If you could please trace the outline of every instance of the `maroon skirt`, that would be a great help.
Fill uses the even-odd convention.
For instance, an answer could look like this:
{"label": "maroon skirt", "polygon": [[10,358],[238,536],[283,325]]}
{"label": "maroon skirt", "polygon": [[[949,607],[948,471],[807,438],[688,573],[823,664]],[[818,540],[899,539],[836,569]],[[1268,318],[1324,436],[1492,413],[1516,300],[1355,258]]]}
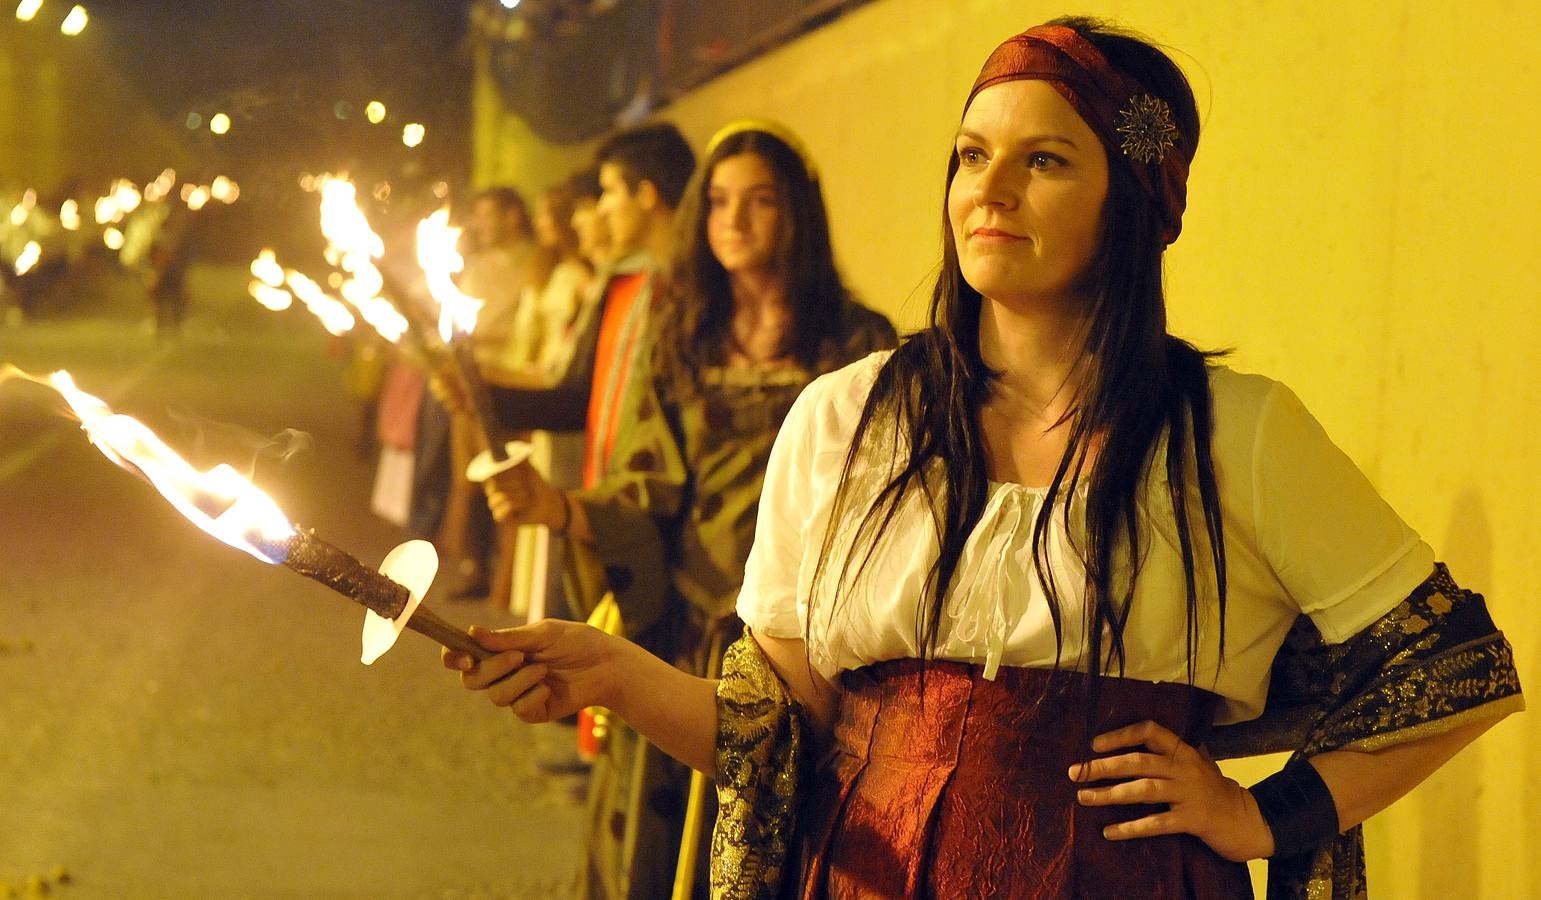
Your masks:
{"label": "maroon skirt", "polygon": [[1187,685],[1107,678],[1099,685],[1095,718],[1088,718],[1089,678],[1074,672],[1002,667],[995,681],[983,679],[980,666],[949,662],[928,663],[922,685],[919,662],[898,659],[846,673],[832,760],[821,768],[806,818],[803,893],[804,898],[980,897],[989,898],[1227,898],[1252,896],[1247,867],[1221,859],[1199,840],[1183,834],[1114,842],[1102,837],[1103,827],[1160,809],[1152,806],[1085,807],[1077,803],[1067,767],[1092,756],[1090,738],[1108,730],[1151,718],[1193,743],[1201,743],[1212,718],[1215,696]]}

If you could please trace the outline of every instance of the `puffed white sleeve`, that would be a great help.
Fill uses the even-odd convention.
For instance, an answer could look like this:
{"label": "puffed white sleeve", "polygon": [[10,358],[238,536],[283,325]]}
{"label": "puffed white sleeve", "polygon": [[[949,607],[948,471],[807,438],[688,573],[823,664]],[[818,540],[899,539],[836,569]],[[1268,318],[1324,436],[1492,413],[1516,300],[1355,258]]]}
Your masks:
{"label": "puffed white sleeve", "polygon": [[1253,470],[1255,524],[1262,553],[1292,603],[1311,618],[1326,642],[1338,643],[1348,639],[1392,609],[1434,571],[1433,549],[1386,503],[1349,457],[1331,441],[1322,427],[1287,386],[1274,383],[1259,418]]}
{"label": "puffed white sleeve", "polygon": [[802,638],[804,634],[798,606],[799,576],[806,548],[809,516],[814,506],[814,479],[810,468],[814,459],[815,413],[823,385],[817,380],[800,394],[782,423],[768,460],[758,511],[754,543],[745,566],[744,581],[737,600],[737,615],[757,634],[781,638]]}

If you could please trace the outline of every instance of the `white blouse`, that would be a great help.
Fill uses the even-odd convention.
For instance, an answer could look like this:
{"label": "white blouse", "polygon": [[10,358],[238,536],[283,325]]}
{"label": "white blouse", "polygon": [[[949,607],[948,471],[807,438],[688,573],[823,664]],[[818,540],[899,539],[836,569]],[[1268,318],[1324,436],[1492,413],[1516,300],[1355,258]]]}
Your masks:
{"label": "white blouse", "polygon": [[[1224,659],[1220,659],[1218,619],[1202,515],[1193,517],[1200,596],[1199,639],[1195,684],[1222,697],[1218,722],[1243,721],[1262,713],[1272,660],[1297,614],[1307,613],[1328,642],[1343,642],[1393,608],[1433,571],[1434,553],[1392,510],[1286,386],[1267,378],[1216,367],[1209,374],[1214,404],[1213,456],[1221,503],[1228,577]],[[822,579],[813,578],[830,524],[834,495],[862,407],[888,351],[820,377],[803,392],[785,420],[768,463],[754,542],[736,609],[748,627],[769,637],[807,638],[811,663],[825,678],[881,660],[918,657],[916,622],[927,574],[940,549],[924,499],[912,491],[862,566],[871,538],[856,539],[856,528],[889,477],[894,428],[872,428],[860,451]],[[981,664],[992,679],[1000,666],[1049,667],[1056,665],[1055,634],[1046,598],[1032,564],[1032,529],[1046,490],[995,482],[981,520],[969,537],[947,596],[937,644],[937,658]],[[1183,567],[1162,465],[1157,464],[1141,493],[1143,561],[1125,634],[1126,678],[1187,682],[1186,612]],[[1078,667],[1084,650],[1083,567],[1059,509],[1050,532],[1047,562],[1064,605],[1059,666]],[[1197,509],[1196,477],[1187,478]]]}

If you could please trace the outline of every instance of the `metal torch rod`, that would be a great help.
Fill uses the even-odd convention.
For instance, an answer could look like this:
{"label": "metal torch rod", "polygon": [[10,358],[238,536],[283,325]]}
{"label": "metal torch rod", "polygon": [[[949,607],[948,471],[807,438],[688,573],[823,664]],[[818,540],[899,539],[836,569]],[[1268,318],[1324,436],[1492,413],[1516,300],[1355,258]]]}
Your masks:
{"label": "metal torch rod", "polygon": [[[289,540],[284,566],[320,583],[389,619],[396,619],[403,613],[410,598],[408,589],[358,561],[355,557],[317,537],[306,529],[297,529],[296,535]],[[420,604],[406,623],[406,627],[422,634],[450,649],[468,654],[478,661],[494,655],[478,644],[468,633],[451,624]]]}
{"label": "metal torch rod", "polygon": [[[382,270],[382,277],[386,291],[398,298],[398,306],[415,334],[429,364],[435,371],[443,375],[446,369],[452,369],[469,400],[472,414],[494,461],[501,462],[508,458],[504,442],[497,433],[490,394],[477,364],[469,341],[463,338],[450,341],[447,354],[442,343],[434,339],[438,334],[437,326],[423,311],[403,285]],[[450,365],[443,364],[446,355]]]}
{"label": "metal torch rod", "polygon": [[406,320],[414,348],[420,352],[423,360],[433,371],[442,375],[445,371],[458,369],[450,350],[440,338],[437,323],[427,315],[413,293],[400,281],[383,269],[379,269],[384,293],[393,298],[393,304]]}
{"label": "metal torch rod", "polygon": [[467,391],[476,423],[484,438],[494,462],[502,462],[508,459],[504,442],[498,434],[489,390],[476,362],[473,349],[469,341],[462,337],[452,341],[455,362]]}

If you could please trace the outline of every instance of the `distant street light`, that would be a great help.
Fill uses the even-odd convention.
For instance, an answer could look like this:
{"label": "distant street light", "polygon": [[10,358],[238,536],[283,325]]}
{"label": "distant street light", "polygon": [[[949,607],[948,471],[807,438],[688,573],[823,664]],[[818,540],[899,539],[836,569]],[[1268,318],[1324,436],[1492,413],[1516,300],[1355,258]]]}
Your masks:
{"label": "distant street light", "polygon": [[379,124],[386,118],[387,110],[384,104],[379,101],[370,101],[365,108],[365,115],[369,122],[373,124]]}
{"label": "distant street light", "polygon": [[202,209],[209,201],[212,195],[209,187],[198,185],[186,194],[184,201],[190,210],[196,212]]}
{"label": "distant street light", "polygon": [[210,130],[216,135],[223,135],[229,132],[231,125],[231,119],[226,113],[217,113],[210,118],[209,123]]}
{"label": "distant street light", "polygon": [[21,0],[16,9],[15,14],[17,19],[24,22],[32,21],[43,5],[43,0]]}
{"label": "distant street light", "polygon": [[75,36],[80,34],[87,26],[89,19],[86,9],[82,6],[74,5],[60,26],[61,33],[67,36]]}
{"label": "distant street light", "polygon": [[403,128],[402,139],[403,144],[409,148],[414,148],[420,145],[425,137],[426,129],[422,124],[413,122],[408,124]]}

